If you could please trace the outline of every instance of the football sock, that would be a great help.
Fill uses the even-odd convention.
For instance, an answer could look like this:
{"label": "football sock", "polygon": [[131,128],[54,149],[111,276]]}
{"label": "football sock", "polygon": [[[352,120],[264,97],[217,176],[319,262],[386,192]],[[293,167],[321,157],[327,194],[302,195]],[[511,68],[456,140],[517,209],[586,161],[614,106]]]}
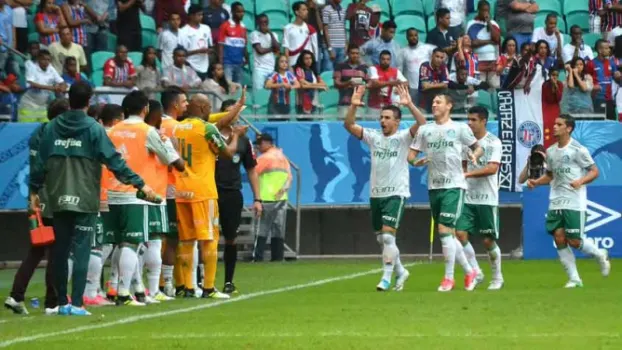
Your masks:
{"label": "football sock", "polygon": [[197,270],[200,263],[198,246],[198,242],[195,241],[193,248],[192,275],[191,273],[190,285],[186,284],[186,288],[189,289],[193,289],[193,290],[198,288],[197,281]]}
{"label": "football sock", "polygon": [[491,267],[492,273],[492,278],[495,280],[503,280],[501,268],[501,260],[502,258],[500,249],[495,241],[492,248],[488,250],[488,255]]}
{"label": "football sock", "polygon": [[444,278],[454,280],[454,270],[456,250],[456,246],[454,238],[451,233],[439,233],[445,264],[445,273]]}
{"label": "football sock", "polygon": [[73,274],[73,267],[74,263],[73,256],[72,256],[68,259],[67,263],[68,267],[68,283],[70,282]]}
{"label": "football sock", "polygon": [[212,240],[208,241],[202,241],[202,255],[205,271],[203,277],[203,288],[206,290],[213,290],[214,288],[216,275],[218,255],[218,235]]}
{"label": "football sock", "polygon": [[472,267],[467,260],[463,247],[462,243],[455,237],[454,236],[455,252],[455,259],[462,267],[466,275],[472,273],[473,269]]}
{"label": "football sock", "polygon": [[480,274],[482,273],[482,271],[478,263],[474,249],[472,245],[469,241],[466,241],[466,244],[462,244],[462,248],[469,264],[472,268]]}
{"label": "football sock", "polygon": [[582,239],[581,245],[579,248],[580,251],[585,254],[593,257],[600,260],[604,257],[604,255],[597,247],[593,242],[592,240]]}
{"label": "football sock", "polygon": [[234,242],[233,244],[225,244],[224,249],[223,257],[225,270],[225,283],[229,283],[233,282],[234,273],[237,259],[237,246]]}
{"label": "football sock", "polygon": [[[176,287],[180,286],[184,286],[184,277],[183,272],[182,261],[178,258],[177,258],[174,265],[173,272],[174,284]],[[177,256],[179,255],[179,251],[180,249],[178,247],[177,252]]]}
{"label": "football sock", "polygon": [[112,244],[103,244],[101,250],[102,254],[101,255],[102,260],[102,264],[106,264],[105,263],[110,256],[114,248]]}
{"label": "football sock", "polygon": [[184,286],[188,289],[192,289],[192,276],[194,272],[192,268],[193,266],[193,254],[195,242],[182,242],[179,246],[177,258],[181,268],[180,273],[181,280],[176,280],[176,286]]}
{"label": "football sock", "polygon": [[174,266],[172,265],[162,265],[161,271],[161,275],[160,286],[163,287],[172,287],[173,285],[173,278]]}
{"label": "football sock", "polygon": [[[165,268],[164,255],[166,251],[167,244],[167,240],[163,240],[161,246],[162,244],[161,250],[161,254],[163,262],[162,265],[161,274],[159,280],[159,287],[161,288],[165,286],[165,280],[164,273]],[[172,271],[171,269],[171,273],[172,275]]]}
{"label": "football sock", "polygon": [[88,267],[87,276],[86,286],[84,295],[88,298],[95,298],[100,287],[100,278],[103,265],[102,262],[102,252],[98,250],[91,250]]}
{"label": "football sock", "polygon": [[154,296],[158,293],[159,289],[158,289],[161,270],[162,270],[162,263],[161,248],[162,240],[152,240],[149,241],[147,250],[144,255],[145,265],[147,272],[147,278],[149,294],[150,296]]}
{"label": "football sock", "polygon": [[383,274],[382,279],[391,282],[393,272],[395,268],[395,262],[399,253],[398,249],[395,243],[395,238],[392,234],[388,233],[383,233],[376,238],[381,245],[383,250],[382,252],[383,266]]}
{"label": "football sock", "polygon": [[129,296],[130,292],[130,288],[132,283],[132,279],[134,275],[138,265],[138,257],[136,252],[133,248],[129,247],[121,247],[120,251],[118,267],[119,271],[119,278],[118,295],[124,297]]}
{"label": "football sock", "polygon": [[566,271],[567,274],[570,280],[575,281],[581,281],[577,270],[575,257],[573,251],[566,245],[561,248],[558,245],[557,251],[561,262]]}
{"label": "football sock", "polygon": [[397,275],[397,276],[401,276],[405,271],[405,269],[401,261],[400,257],[400,253],[399,248],[395,247],[397,248],[397,256],[395,260],[395,271]]}
{"label": "football sock", "polygon": [[117,291],[118,287],[119,277],[119,264],[121,252],[122,247],[116,246],[112,254],[111,261],[111,269],[109,283],[109,288],[114,291]]}

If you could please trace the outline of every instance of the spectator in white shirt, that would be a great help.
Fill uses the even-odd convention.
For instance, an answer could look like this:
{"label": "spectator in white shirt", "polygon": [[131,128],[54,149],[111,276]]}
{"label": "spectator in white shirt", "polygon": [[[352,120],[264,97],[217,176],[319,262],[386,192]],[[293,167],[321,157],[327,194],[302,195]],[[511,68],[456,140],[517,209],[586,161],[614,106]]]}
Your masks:
{"label": "spectator in white shirt", "polygon": [[450,12],[450,27],[461,35],[465,32],[463,26],[465,21],[467,10],[467,0],[436,0],[435,6],[435,10],[442,8],[447,8]]}
{"label": "spectator in white shirt", "polygon": [[169,16],[169,25],[167,29],[162,31],[159,35],[158,40],[158,47],[160,54],[162,65],[162,69],[165,69],[173,65],[173,54],[174,50],[178,47],[179,43],[179,36],[180,32],[181,18],[180,14],[176,13],[170,13]]}
{"label": "spectator in white shirt", "polygon": [[271,74],[274,70],[275,64],[275,53],[280,52],[280,46],[277,34],[269,30],[269,20],[267,14],[262,14],[257,17],[256,22],[257,29],[250,34],[250,41],[254,51],[253,60],[253,87],[255,90],[259,89],[263,89],[267,76]]}
{"label": "spectator in white shirt", "polygon": [[490,6],[489,2],[485,0],[481,0],[478,4],[478,13],[476,17],[467,24],[467,33],[471,40],[471,44],[474,52],[478,56],[479,64],[480,79],[495,88],[499,86],[499,77],[496,72],[497,62],[499,55],[499,46],[501,42],[501,34],[499,25],[490,17]]}
{"label": "spectator in white shirt", "polygon": [[292,66],[296,64],[298,56],[303,50],[308,50],[313,53],[313,54],[317,62],[319,60],[318,38],[317,29],[306,23],[308,16],[308,9],[306,4],[300,1],[293,3],[292,10],[296,17],[295,18],[294,22],[289,24],[284,27],[283,47],[285,50],[285,56],[288,57],[290,66]]}
{"label": "spectator in white shirt", "polygon": [[578,25],[574,25],[570,28],[571,38],[571,43],[564,45],[562,54],[564,63],[567,67],[565,68],[568,69],[568,66],[573,59],[577,57],[581,58],[585,62],[593,59],[594,57],[592,49],[587,45],[584,44],[582,36],[582,29]]}
{"label": "spectator in white shirt", "polygon": [[174,58],[174,64],[163,70],[162,81],[163,86],[177,86],[186,89],[199,87],[201,85],[202,81],[194,70],[186,64],[186,56],[187,52],[186,49],[180,46],[174,50],[173,56]]}
{"label": "spectator in white shirt", "polygon": [[210,28],[206,25],[202,24],[203,15],[203,11],[201,7],[197,5],[191,5],[189,9],[188,20],[188,24],[181,29],[179,37],[179,42],[188,52],[188,56],[187,60],[189,64],[197,73],[199,77],[203,80],[207,78],[207,74],[209,67],[209,54],[213,45],[212,38],[212,34]]}
{"label": "spectator in white shirt", "polygon": [[557,15],[553,13],[549,13],[546,17],[545,22],[545,27],[539,27],[534,30],[531,41],[534,44],[538,42],[539,40],[543,40],[547,42],[549,46],[551,54],[555,59],[562,60],[562,49],[564,44],[563,39],[559,30],[557,26],[558,20]]}
{"label": "spectator in white shirt", "polygon": [[28,89],[23,95],[20,101],[19,110],[19,117],[25,120],[34,121],[46,121],[46,105],[55,97],[59,96],[67,91],[67,86],[63,79],[55,69],[51,65],[51,56],[49,51],[45,50],[40,50],[37,57],[37,64],[29,67],[26,72],[26,84]]}
{"label": "spectator in white shirt", "polygon": [[406,33],[408,45],[400,50],[398,61],[401,63],[401,69],[404,73],[408,81],[410,95],[414,103],[417,104],[418,98],[419,76],[419,70],[422,63],[429,61],[432,53],[436,46],[429,44],[419,42],[419,32],[414,28],[409,28]]}

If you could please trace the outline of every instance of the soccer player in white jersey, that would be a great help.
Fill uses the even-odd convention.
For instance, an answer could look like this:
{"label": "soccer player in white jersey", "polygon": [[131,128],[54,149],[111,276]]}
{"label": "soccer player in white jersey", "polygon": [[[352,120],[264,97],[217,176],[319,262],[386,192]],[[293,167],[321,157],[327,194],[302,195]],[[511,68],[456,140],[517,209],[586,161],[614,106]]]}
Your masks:
{"label": "soccer player in white jersey", "polygon": [[502,151],[501,141],[494,135],[488,132],[486,128],[488,117],[488,110],[480,105],[468,109],[468,125],[471,129],[479,145],[483,150],[483,154],[477,163],[468,162],[468,148],[464,148],[463,161],[463,166],[468,187],[465,198],[465,204],[456,224],[456,236],[461,243],[466,257],[472,268],[478,272],[476,283],[482,283],[484,276],[476,260],[475,252],[469,240],[469,235],[480,236],[486,249],[487,249],[492,272],[492,279],[488,289],[493,290],[501,289],[503,285],[503,277],[501,271],[501,252],[496,243],[499,237],[499,222],[498,209],[499,195],[498,172]]}
{"label": "soccer player in white jersey", "polygon": [[465,289],[469,291],[475,289],[477,273],[470,265],[465,257],[462,246],[455,237],[455,227],[463,206],[464,192],[467,186],[462,166],[463,147],[467,147],[473,152],[468,154],[471,162],[477,163],[483,152],[471,130],[466,124],[453,122],[449,116],[454,103],[450,96],[440,94],[433,99],[432,108],[435,122],[421,127],[408,155],[408,160],[414,167],[418,165],[417,157],[420,152],[425,152],[428,165],[428,185],[430,205],[433,219],[437,225],[445,262],[445,275],[437,291],[444,292],[451,291],[454,287],[454,267],[456,258],[465,270]]}
{"label": "soccer player in white jersey", "polygon": [[570,247],[577,249],[588,256],[592,256],[600,263],[602,276],[608,276],[611,268],[608,256],[608,252],[604,249],[599,249],[591,240],[585,239],[584,232],[587,204],[587,192],[586,185],[595,180],[599,175],[599,171],[587,149],[570,136],[575,127],[575,121],[573,117],[567,114],[562,114],[555,120],[554,129],[554,135],[558,142],[548,148],[546,160],[548,165],[547,171],[541,178],[528,180],[527,184],[530,189],[536,186],[550,184],[550,202],[546,220],[546,230],[553,235],[559,258],[568,275],[569,279],[564,288],[574,288],[583,286],[582,281],[578,273],[574,254]]}
{"label": "soccer player in white jersey", "polygon": [[384,271],[381,279],[376,288],[379,292],[389,290],[394,269],[396,273],[396,280],[394,290],[401,291],[410,273],[404,268],[400,260],[399,250],[396,244],[395,236],[403,215],[405,200],[410,197],[409,180],[409,166],[407,160],[410,145],[420,127],[426,123],[425,117],[415,106],[411,99],[406,86],[401,85],[396,87],[400,97],[400,104],[407,107],[417,121],[408,129],[399,130],[401,115],[400,109],[394,105],[386,106],[381,110],[380,120],[381,132],[375,129],[365,128],[355,123],[356,109],[362,105],[362,100],[365,90],[364,86],[356,87],[343,125],[349,133],[365,142],[370,147],[371,163],[370,188],[370,203],[372,218],[372,225],[376,234],[376,238],[382,248],[383,267]]}

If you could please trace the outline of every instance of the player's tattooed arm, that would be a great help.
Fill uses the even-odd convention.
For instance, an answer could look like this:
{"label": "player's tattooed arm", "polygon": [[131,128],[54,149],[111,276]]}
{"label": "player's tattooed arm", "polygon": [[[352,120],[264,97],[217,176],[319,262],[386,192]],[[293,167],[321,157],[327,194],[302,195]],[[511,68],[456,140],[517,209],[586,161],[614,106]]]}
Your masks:
{"label": "player's tattooed arm", "polygon": [[363,129],[360,125],[356,124],[356,112],[358,107],[363,105],[362,99],[364,95],[365,91],[365,86],[357,86],[354,90],[351,100],[351,104],[347,112],[344,122],[344,126],[348,132],[359,139],[362,139],[363,135]]}
{"label": "player's tattooed arm", "polygon": [[598,168],[594,163],[587,168],[585,169],[588,171],[586,175],[574,181],[570,184],[574,189],[578,189],[583,185],[589,184],[590,183],[594,181],[599,175],[599,170]]}

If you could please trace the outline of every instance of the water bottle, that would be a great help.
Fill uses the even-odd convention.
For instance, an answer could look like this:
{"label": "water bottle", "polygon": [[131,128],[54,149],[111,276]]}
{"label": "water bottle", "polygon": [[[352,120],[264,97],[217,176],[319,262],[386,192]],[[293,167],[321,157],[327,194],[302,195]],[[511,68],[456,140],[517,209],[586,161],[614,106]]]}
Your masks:
{"label": "water bottle", "polygon": [[31,303],[31,307],[34,308],[39,308],[40,306],[39,299],[35,297],[34,297],[30,299]]}
{"label": "water bottle", "polygon": [[147,196],[145,192],[141,190],[138,190],[136,194],[136,197],[139,199],[151,202],[158,204],[162,203],[163,199],[158,195],[157,194],[155,200],[152,201],[147,199]]}

